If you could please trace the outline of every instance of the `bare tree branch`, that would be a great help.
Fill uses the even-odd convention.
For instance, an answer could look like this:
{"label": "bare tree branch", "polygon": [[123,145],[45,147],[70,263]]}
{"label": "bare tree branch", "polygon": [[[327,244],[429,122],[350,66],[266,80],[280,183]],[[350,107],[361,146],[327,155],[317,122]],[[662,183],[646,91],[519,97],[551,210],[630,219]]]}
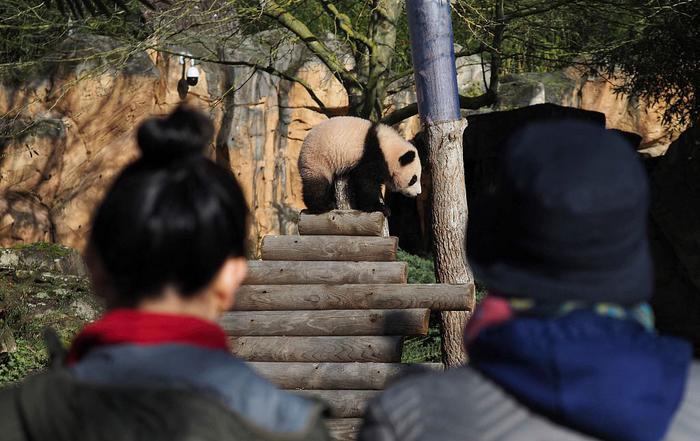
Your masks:
{"label": "bare tree branch", "polygon": [[212,58],[201,57],[197,57],[187,54],[175,52],[164,49],[158,49],[159,52],[165,53],[176,56],[181,56],[197,60],[197,61],[230,66],[241,66],[253,68],[254,70],[261,71],[268,73],[298,84],[303,87],[318,106],[318,111],[329,116],[336,114],[327,107],[323,101],[318,97],[309,83],[298,77],[279,70],[273,67],[245,61],[231,61]]}
{"label": "bare tree branch", "polygon": [[240,61],[223,61],[219,64],[235,66],[245,66],[274,75],[289,81],[301,85],[307,92],[313,100],[319,107],[320,112],[329,116],[333,114],[327,107],[323,101],[318,97],[309,83],[300,78],[281,71],[271,66],[264,66],[253,63],[251,63]]}
{"label": "bare tree branch", "polygon": [[[123,0],[46,0],[46,6],[51,7],[55,4],[57,8],[62,14],[66,15],[66,4],[70,10],[72,15],[77,19],[84,18],[86,9],[93,17],[102,14],[107,16],[113,14],[117,7],[126,12],[133,12]],[[148,0],[137,0],[142,4],[151,10],[155,10],[155,6]],[[160,0],[162,3],[171,4],[169,0]],[[111,10],[107,7],[111,7]]]}
{"label": "bare tree branch", "polygon": [[479,46],[473,49],[465,50],[467,49],[463,50],[456,52],[455,53],[455,58],[466,57],[479,54],[485,51],[485,48],[483,44],[480,44]]}
{"label": "bare tree branch", "polygon": [[[479,45],[477,48],[469,50],[463,50],[455,53],[455,58],[465,57],[469,56],[476,55],[485,51],[484,45]],[[411,67],[401,72],[397,73],[392,76],[387,80],[386,84],[391,84],[397,81],[409,76],[413,74],[413,68]]]}
{"label": "bare tree branch", "polygon": [[324,9],[333,17],[335,22],[338,27],[348,38],[357,43],[361,44],[367,48],[369,52],[373,52],[376,47],[373,41],[372,41],[366,36],[357,32],[352,26],[350,19],[347,15],[340,12],[332,2],[325,0],[319,0]]}
{"label": "bare tree branch", "polygon": [[372,13],[369,25],[369,34],[376,45],[376,49],[370,53],[367,72],[366,83],[363,96],[362,113],[374,120],[380,119],[382,114],[382,104],[386,89],[386,81],[385,76],[390,69],[395,50],[397,31],[396,24],[403,9],[402,2],[394,0],[374,0]]}
{"label": "bare tree branch", "polygon": [[[496,103],[496,95],[494,91],[489,90],[483,94],[476,97],[468,97],[460,95],[459,98],[460,108],[474,110]],[[417,103],[412,103],[402,108],[398,109],[383,117],[380,122],[384,124],[391,125],[397,124],[406,119],[418,114],[418,107]]]}
{"label": "bare tree branch", "polygon": [[387,80],[387,84],[391,84],[395,82],[411,75],[413,75],[413,68],[409,68],[392,76]]}
{"label": "bare tree branch", "polygon": [[318,38],[307,26],[288,11],[273,1],[266,1],[263,13],[267,16],[273,19],[300,38],[309,50],[321,60],[346,87],[351,86],[362,88],[362,84],[352,73],[347,70],[342,62],[338,58],[335,53],[331,50],[322,42]]}
{"label": "bare tree branch", "polygon": [[577,3],[579,3],[579,0],[561,0],[557,1],[552,1],[546,2],[538,6],[533,6],[529,8],[525,8],[503,16],[499,19],[497,16],[497,20],[501,20],[505,22],[519,18],[542,14],[556,9],[565,6]]}
{"label": "bare tree branch", "polygon": [[488,88],[488,92],[493,92],[494,98],[498,88],[498,82],[500,77],[501,59],[501,52],[503,40],[506,28],[506,24],[504,8],[504,0],[499,0],[496,5],[495,10],[495,17],[498,24],[496,25],[491,45],[490,76]]}
{"label": "bare tree branch", "polygon": [[408,105],[394,111],[384,116],[380,121],[383,124],[389,125],[393,125],[397,124],[406,119],[418,114],[418,107],[417,103],[413,103]]}

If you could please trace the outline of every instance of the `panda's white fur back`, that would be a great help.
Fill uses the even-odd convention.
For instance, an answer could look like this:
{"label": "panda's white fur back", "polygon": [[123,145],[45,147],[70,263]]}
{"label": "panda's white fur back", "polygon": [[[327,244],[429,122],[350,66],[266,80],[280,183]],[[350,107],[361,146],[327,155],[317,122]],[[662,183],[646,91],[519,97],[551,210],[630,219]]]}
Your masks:
{"label": "panda's white fur back", "polygon": [[[337,175],[341,175],[356,164],[363,155],[365,140],[372,123],[368,120],[356,117],[343,116],[329,119],[318,124],[309,131],[302,145],[299,160],[299,169],[303,179],[307,173],[315,176],[320,174],[330,181]],[[392,128],[380,123],[377,133],[381,150],[389,164],[397,163],[400,155],[407,149],[416,149],[413,145],[408,142]],[[403,149],[391,148],[397,146],[406,147]]]}
{"label": "panda's white fur back", "polygon": [[350,117],[335,117],[320,123],[312,128],[306,136],[301,148],[299,160],[299,168],[303,179],[307,173],[314,175],[320,174],[330,181],[337,174],[341,174],[358,162],[362,155],[367,132],[371,126],[371,122],[360,118]]}

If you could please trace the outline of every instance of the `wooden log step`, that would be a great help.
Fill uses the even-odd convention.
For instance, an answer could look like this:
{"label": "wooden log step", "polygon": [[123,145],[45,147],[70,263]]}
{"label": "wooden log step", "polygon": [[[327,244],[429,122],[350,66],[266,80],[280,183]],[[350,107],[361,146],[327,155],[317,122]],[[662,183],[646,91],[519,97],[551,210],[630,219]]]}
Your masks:
{"label": "wooden log step", "polygon": [[281,236],[267,236],[263,238],[261,250],[262,260],[316,261],[395,261],[399,240],[395,237],[349,236],[310,236],[285,235]]}
{"label": "wooden log step", "polygon": [[262,261],[256,260],[249,262],[249,272],[245,283],[250,285],[307,284],[342,284],[365,283],[407,283],[407,264],[403,262],[340,262],[318,261]]}
{"label": "wooden log step", "polygon": [[325,420],[325,423],[330,435],[331,440],[336,441],[356,441],[363,422],[363,418],[330,418]]}
{"label": "wooden log step", "polygon": [[391,379],[415,369],[420,369],[428,371],[442,371],[444,366],[440,363],[427,363],[413,364],[391,363],[288,363],[263,362],[250,362],[249,365],[259,374],[283,389],[315,389],[319,390],[332,389],[340,390],[347,389],[380,390],[385,388]]}
{"label": "wooden log step", "polygon": [[279,362],[375,362],[398,363],[401,359],[403,337],[395,336],[370,336],[348,337],[324,336],[320,337],[231,337],[229,340],[232,353],[245,360],[252,361]]}
{"label": "wooden log step", "polygon": [[353,236],[382,236],[385,219],[383,214],[379,212],[367,213],[355,210],[334,210],[327,213],[316,215],[301,213],[298,228],[300,235],[330,235]]}
{"label": "wooden log step", "polygon": [[426,309],[374,309],[370,310],[322,310],[300,311],[237,311],[225,313],[219,322],[229,336],[358,336],[397,335],[410,336],[427,335],[430,311]]}
{"label": "wooden log step", "polygon": [[315,397],[325,402],[329,408],[331,418],[362,418],[365,408],[369,400],[370,400],[380,392],[375,390],[298,390],[296,392],[302,395]]}
{"label": "wooden log step", "polygon": [[236,294],[234,310],[244,311],[257,310],[286,310],[343,309],[384,309],[425,308],[442,311],[473,310],[475,301],[473,284],[456,285],[442,284],[351,284],[336,285],[319,284],[315,285],[243,285]]}

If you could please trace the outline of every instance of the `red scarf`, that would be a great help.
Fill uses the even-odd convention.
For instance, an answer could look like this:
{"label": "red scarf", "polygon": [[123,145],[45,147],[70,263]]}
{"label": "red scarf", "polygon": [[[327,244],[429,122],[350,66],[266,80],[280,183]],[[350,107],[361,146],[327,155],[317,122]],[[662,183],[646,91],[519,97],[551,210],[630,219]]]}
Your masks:
{"label": "red scarf", "polygon": [[218,349],[228,351],[227,339],[223,330],[217,324],[192,316],[146,312],[130,309],[117,309],[108,312],[97,321],[85,327],[73,341],[66,360],[67,364],[74,364],[95,347],[120,344],[153,345],[172,343],[191,345],[212,349]]}

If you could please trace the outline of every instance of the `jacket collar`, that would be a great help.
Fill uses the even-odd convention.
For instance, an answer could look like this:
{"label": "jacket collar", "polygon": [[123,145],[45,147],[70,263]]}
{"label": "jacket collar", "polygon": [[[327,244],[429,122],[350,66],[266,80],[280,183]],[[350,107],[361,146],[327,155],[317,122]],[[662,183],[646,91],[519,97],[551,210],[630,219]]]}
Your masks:
{"label": "jacket collar", "polygon": [[146,345],[155,345],[167,343],[177,343],[212,349],[228,350],[226,336],[224,332],[217,324],[191,316],[154,313],[140,311],[133,309],[117,309],[108,312],[99,320],[85,327],[73,341],[66,360],[68,364],[74,364],[96,347],[125,344]]}
{"label": "jacket collar", "polygon": [[682,398],[688,369],[691,361],[691,348],[686,342],[673,338],[659,336],[640,325],[637,321],[607,317],[590,310],[577,310],[561,316],[552,317],[512,315],[508,317],[501,316],[475,334],[469,346],[470,361],[473,367],[509,392],[525,405],[557,422],[602,439],[618,441],[655,441],[662,438]]}

